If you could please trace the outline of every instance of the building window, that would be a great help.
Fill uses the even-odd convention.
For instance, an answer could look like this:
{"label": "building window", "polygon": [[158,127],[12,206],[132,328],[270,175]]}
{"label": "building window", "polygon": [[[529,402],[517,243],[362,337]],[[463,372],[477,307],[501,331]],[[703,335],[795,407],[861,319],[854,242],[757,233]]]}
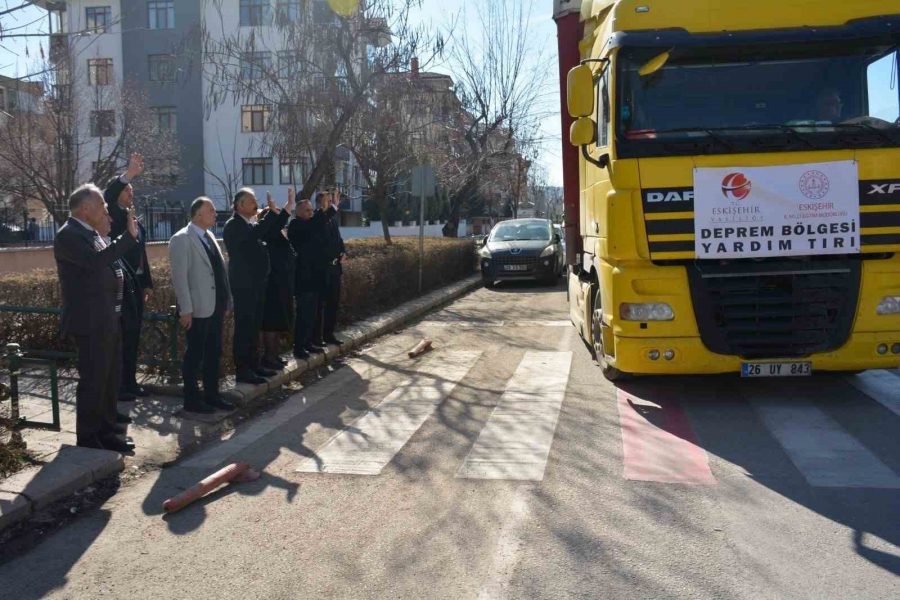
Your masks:
{"label": "building window", "polygon": [[270,108],[265,105],[242,105],[241,128],[242,132],[246,133],[253,132],[263,132],[268,130],[270,114]]}
{"label": "building window", "polygon": [[273,175],[273,162],[272,158],[245,158],[242,162],[243,170],[242,174],[243,178],[243,185],[272,185]]}
{"label": "building window", "polygon": [[240,0],[240,26],[257,26],[270,25],[272,21],[271,6],[271,0]]}
{"label": "building window", "polygon": [[162,107],[157,107],[152,110],[154,114],[157,132],[162,133],[169,133],[173,134],[177,133],[177,115],[175,107],[169,106]]}
{"label": "building window", "polygon": [[86,7],[86,29],[95,33],[106,32],[111,24],[111,7],[107,6],[103,7]]}
{"label": "building window", "polygon": [[278,79],[289,79],[293,77],[297,71],[297,67],[298,63],[297,56],[293,51],[279,51],[277,55],[277,61]]}
{"label": "building window", "polygon": [[242,80],[255,80],[262,79],[271,69],[271,52],[266,51],[264,52],[246,52],[242,54],[240,67]]}
{"label": "building window", "polygon": [[113,75],[112,70],[113,60],[104,58],[102,59],[88,59],[88,73],[89,85],[94,86],[106,86],[112,84]]}
{"label": "building window", "polygon": [[160,82],[168,82],[175,81],[175,69],[174,56],[163,54],[161,55],[148,55],[149,77],[149,81]]}
{"label": "building window", "polygon": [[276,18],[278,23],[292,23],[302,20],[304,0],[278,0],[276,7]]}
{"label": "building window", "polygon": [[98,111],[92,111],[90,117],[91,137],[110,137],[115,135],[115,112],[112,110],[100,110]]}
{"label": "building window", "polygon": [[306,179],[308,167],[308,162],[305,157],[292,161],[288,160],[280,162],[280,184],[285,185],[302,185]]}
{"label": "building window", "polygon": [[175,15],[174,0],[167,1],[151,1],[147,3],[148,7],[148,25],[149,29],[174,29],[175,23]]}

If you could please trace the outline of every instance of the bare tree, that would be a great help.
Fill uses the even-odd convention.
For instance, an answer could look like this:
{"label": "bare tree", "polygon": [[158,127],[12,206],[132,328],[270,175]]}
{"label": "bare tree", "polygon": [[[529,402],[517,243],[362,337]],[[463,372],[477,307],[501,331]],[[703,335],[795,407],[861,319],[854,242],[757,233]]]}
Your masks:
{"label": "bare tree", "polygon": [[358,109],[348,129],[348,145],[358,162],[369,192],[369,198],[377,207],[381,217],[384,238],[387,244],[392,244],[389,227],[392,208],[396,208],[396,195],[401,188],[405,188],[411,170],[425,154],[423,147],[431,121],[427,113],[422,111],[422,106],[427,103],[430,90],[424,88],[416,71],[393,74],[383,79],[373,91],[372,98]]}
{"label": "bare tree", "polygon": [[[85,180],[103,184],[115,176],[131,151],[139,150],[155,160],[147,162],[146,180],[160,190],[174,185],[178,172],[175,141],[171,133],[157,130],[157,123],[144,95],[131,86],[112,80],[110,74],[104,72],[102,81],[95,81],[85,94],[74,94],[69,81],[86,74],[47,65],[42,69],[41,92],[34,97],[33,105],[10,114],[0,124],[0,193],[27,200],[39,200],[59,225],[68,217],[67,200],[72,191]],[[72,60],[70,65],[84,62]]]}
{"label": "bare tree", "polygon": [[450,36],[448,48],[449,65],[464,112],[448,136],[449,155],[435,157],[441,183],[450,191],[450,215],[444,230],[445,236],[455,237],[463,208],[477,197],[481,189],[481,179],[493,168],[502,168],[503,162],[537,144],[540,121],[549,109],[549,92],[545,89],[543,73],[547,63],[529,37],[532,2],[518,0],[476,0],[480,28],[460,28]]}
{"label": "bare tree", "polygon": [[203,33],[204,76],[207,83],[205,106],[208,115],[227,104],[264,106],[268,116],[265,131],[260,134],[260,147],[281,160],[282,164],[304,160],[313,166],[302,181],[291,181],[301,189],[300,197],[309,197],[333,167],[334,152],[347,139],[347,130],[357,112],[368,107],[379,81],[408,64],[411,58],[441,44],[422,27],[409,24],[410,11],[421,4],[421,0],[363,0],[351,15],[336,14],[325,2],[291,3],[277,4],[274,15],[268,5],[246,14],[245,18],[258,27],[232,28],[224,15],[223,0],[206,0],[207,17]]}

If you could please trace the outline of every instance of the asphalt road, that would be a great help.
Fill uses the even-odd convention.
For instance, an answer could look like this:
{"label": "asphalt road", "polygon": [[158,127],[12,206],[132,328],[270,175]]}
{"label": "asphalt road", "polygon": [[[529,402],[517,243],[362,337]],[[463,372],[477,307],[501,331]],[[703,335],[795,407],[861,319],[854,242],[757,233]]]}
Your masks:
{"label": "asphalt road", "polygon": [[[826,376],[774,381],[743,381],[736,377],[644,379],[617,388],[604,380],[567,318],[564,290],[512,283],[472,294],[398,334],[388,336],[282,405],[244,425],[229,440],[206,447],[178,465],[144,477],[18,559],[0,566],[0,598],[137,598],[900,598],[900,375],[882,371],[854,378]],[[230,486],[175,514],[162,516],[161,503],[218,467],[239,458],[265,471],[260,481]],[[405,352],[427,334],[436,350],[415,360]]]}

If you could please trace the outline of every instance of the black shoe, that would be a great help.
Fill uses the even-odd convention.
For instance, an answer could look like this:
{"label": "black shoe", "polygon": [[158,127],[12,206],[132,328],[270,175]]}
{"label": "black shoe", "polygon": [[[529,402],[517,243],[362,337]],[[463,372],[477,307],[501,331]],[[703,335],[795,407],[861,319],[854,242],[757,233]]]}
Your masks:
{"label": "black shoe", "polygon": [[125,402],[136,401],[137,395],[129,391],[120,391],[118,397],[118,402]]}
{"label": "black shoe", "polygon": [[261,368],[254,369],[254,373],[259,377],[267,378],[272,377],[278,374],[278,372],[274,370],[268,369],[264,367],[259,367]]}
{"label": "black shoe", "polygon": [[249,371],[238,374],[236,377],[236,381],[240,383],[245,383],[258,385],[259,384],[266,383],[266,380],[252,371]]}
{"label": "black shoe", "polygon": [[235,409],[235,405],[232,403],[218,396],[214,398],[208,398],[204,401],[207,405],[218,409],[227,411],[231,411]]}
{"label": "black shoe", "polygon": [[298,359],[304,360],[309,358],[310,357],[310,353],[305,350],[296,350],[293,352],[293,356]]}
{"label": "black shoe", "polygon": [[149,397],[151,393],[139,385],[135,385],[127,389],[127,392],[132,394],[137,397]]}
{"label": "black shoe", "polygon": [[329,344],[340,345],[344,342],[343,341],[336,337],[332,335],[333,336],[326,336],[324,339],[325,342]]}
{"label": "black shoe", "polygon": [[117,423],[113,426],[113,431],[117,434],[125,434],[127,431],[127,425],[123,424]]}
{"label": "black shoe", "polygon": [[201,414],[211,414],[215,412],[215,409],[213,407],[202,401],[198,401],[186,401],[184,405],[184,410],[187,412],[191,412]]}
{"label": "black shoe", "polygon": [[123,453],[128,453],[133,452],[135,445],[132,441],[110,434],[98,436],[100,442],[105,449]]}
{"label": "black shoe", "polygon": [[321,347],[313,345],[310,345],[306,347],[307,352],[311,354],[322,354],[326,351]]}
{"label": "black shoe", "polygon": [[125,414],[117,412],[116,419],[116,423],[123,424],[129,424],[133,422],[133,419],[129,416]]}
{"label": "black shoe", "polygon": [[283,369],[284,365],[279,361],[277,362],[268,360],[264,360],[260,363],[262,368],[257,370],[257,373],[259,373],[263,370],[271,370],[276,372]]}

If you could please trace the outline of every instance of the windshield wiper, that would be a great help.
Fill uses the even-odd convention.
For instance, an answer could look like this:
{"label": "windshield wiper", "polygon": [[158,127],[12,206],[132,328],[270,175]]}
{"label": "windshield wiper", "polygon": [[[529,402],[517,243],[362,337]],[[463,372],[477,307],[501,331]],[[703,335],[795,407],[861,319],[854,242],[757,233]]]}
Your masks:
{"label": "windshield wiper", "polygon": [[657,134],[674,133],[692,133],[701,132],[706,134],[707,136],[720,144],[730,150],[734,150],[734,146],[732,144],[716,134],[715,132],[720,130],[720,128],[713,129],[709,128],[693,127],[687,128],[680,128],[661,130],[656,131]]}
{"label": "windshield wiper", "polygon": [[828,127],[839,128],[846,128],[859,129],[876,134],[879,137],[883,140],[889,143],[897,143],[898,139],[891,135],[892,130],[884,130],[867,123],[838,123],[836,124],[828,125]]}
{"label": "windshield wiper", "polygon": [[656,133],[702,132],[706,133],[715,139],[714,132],[740,131],[773,130],[788,134],[808,147],[813,148],[817,147],[812,142],[800,134],[794,127],[780,124],[761,124],[755,125],[726,126],[713,128],[683,128],[663,130]]}

